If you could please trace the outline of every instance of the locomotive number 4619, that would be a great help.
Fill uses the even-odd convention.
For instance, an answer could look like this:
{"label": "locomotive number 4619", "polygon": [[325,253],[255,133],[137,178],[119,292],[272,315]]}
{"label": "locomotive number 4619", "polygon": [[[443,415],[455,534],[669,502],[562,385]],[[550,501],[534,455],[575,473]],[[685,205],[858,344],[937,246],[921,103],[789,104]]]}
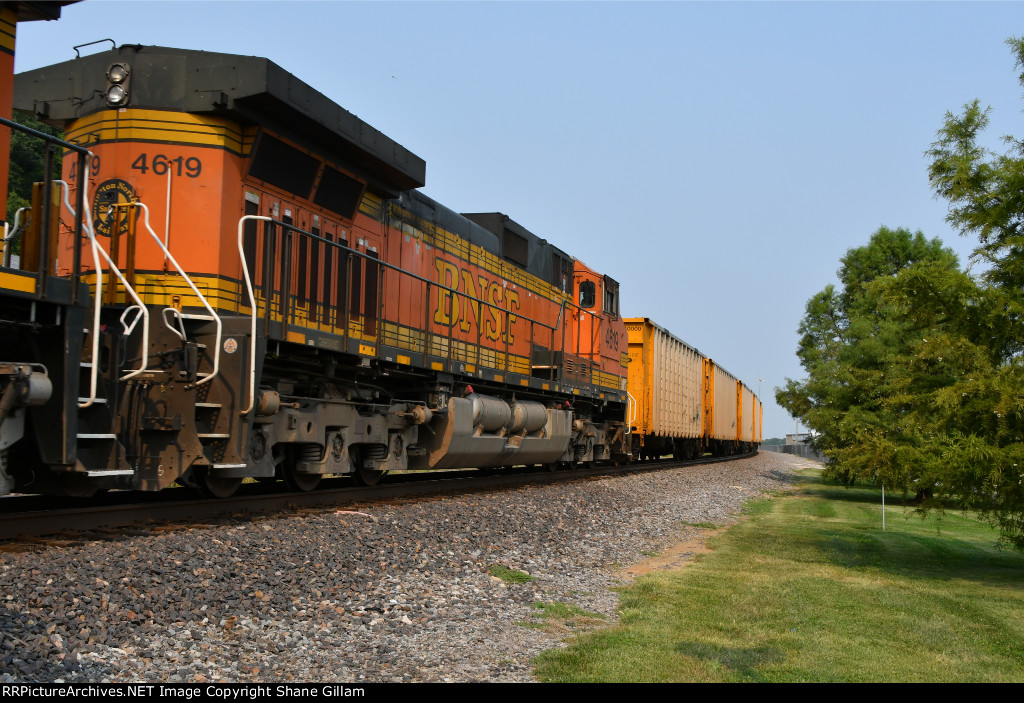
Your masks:
{"label": "locomotive number 4619", "polygon": [[165,175],[170,168],[172,175],[180,176],[184,175],[190,178],[196,178],[202,173],[202,164],[200,159],[196,157],[187,157],[180,156],[172,159],[162,154],[150,155],[142,152],[133,162],[131,168],[144,174],[151,170],[158,176]]}

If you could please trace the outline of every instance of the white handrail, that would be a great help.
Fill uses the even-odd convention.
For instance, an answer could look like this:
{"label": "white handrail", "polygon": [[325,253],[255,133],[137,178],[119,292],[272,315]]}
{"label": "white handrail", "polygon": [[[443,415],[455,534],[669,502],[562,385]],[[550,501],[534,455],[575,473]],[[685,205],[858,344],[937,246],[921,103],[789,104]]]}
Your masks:
{"label": "white handrail", "polygon": [[21,224],[20,224],[22,213],[31,209],[28,207],[23,207],[16,210],[13,228],[5,221],[4,225],[3,250],[3,266],[10,267],[10,263],[12,256],[12,250],[13,240],[17,238],[20,234]]}
{"label": "white handrail", "polygon": [[628,418],[626,430],[624,434],[629,435],[631,432],[631,426],[636,419],[637,405],[635,398],[627,391],[627,396],[628,400],[627,405],[628,410],[627,411]]}
{"label": "white handrail", "polygon": [[204,306],[210,312],[209,316],[181,313],[177,314],[186,319],[208,319],[214,321],[216,326],[216,340],[214,352],[213,369],[209,375],[196,382],[195,387],[210,381],[219,373],[219,362],[222,334],[222,321],[213,308],[192,280],[182,268],[152,228],[149,221],[149,208],[143,203],[137,201],[136,206],[142,208],[144,216],[144,225],[151,236],[163,252],[168,261],[172,264]]}
{"label": "white handrail", "polygon": [[[96,289],[94,301],[94,311],[92,327],[93,332],[91,356],[92,362],[90,372],[90,392],[84,403],[79,403],[78,407],[83,409],[92,406],[96,398],[99,367],[99,337],[100,317],[103,287],[103,273],[100,263],[98,251],[99,247],[92,224],[92,220],[87,198],[83,198],[83,228],[89,238],[96,277]],[[91,158],[86,160],[84,173],[80,174],[82,178],[80,188],[86,188],[89,181],[91,169]],[[69,202],[65,202],[69,209],[74,214]],[[66,188],[67,183],[61,181]]]}
{"label": "white handrail", "polygon": [[169,249],[169,236],[171,209],[171,195],[172,173],[172,168],[167,168],[167,185],[165,209],[165,224],[164,243],[166,248]]}
{"label": "white handrail", "polygon": [[249,220],[258,221],[272,222],[272,218],[266,216],[246,215],[239,219],[238,228],[238,247],[244,279],[251,307],[251,332],[249,344],[250,348],[249,391],[249,404],[247,408],[239,413],[244,416],[248,414],[253,409],[255,401],[256,361],[256,344],[257,308],[251,280],[245,256],[243,240],[244,230],[244,223]]}
{"label": "white handrail", "polygon": [[[137,324],[140,317],[145,317],[144,308],[137,305],[133,305],[125,308],[120,317],[120,320],[125,336],[129,336],[132,332]],[[126,322],[126,318],[131,311],[137,312],[130,325]]]}
{"label": "white handrail", "polygon": [[[138,314],[129,327],[125,322],[126,312],[134,307],[140,310],[144,321],[141,360],[141,366],[120,378],[120,380],[128,380],[146,371],[148,367],[149,349],[149,312],[141,298],[127,280],[108,254],[95,239],[90,212],[86,202],[83,220],[83,227],[90,235],[98,278],[101,274],[96,254],[101,254],[111,270],[122,284],[137,306],[127,307],[121,318],[122,327],[126,336],[131,334],[139,319]],[[98,368],[95,362],[98,354],[99,311],[102,300],[102,286],[100,282],[97,292],[93,328],[93,368],[91,376],[98,376]],[[65,206],[74,218],[76,213],[69,200],[70,188],[64,180],[54,181],[62,186]],[[95,399],[95,380],[93,380],[93,394],[86,404],[79,404],[83,408],[88,407]]]}
{"label": "white handrail", "polygon": [[[184,323],[180,311],[173,307],[163,308],[162,315],[164,325],[174,334],[181,339],[183,343],[187,341],[187,335],[184,328]],[[178,323],[180,329],[175,329],[175,328],[168,319],[168,313],[171,313]]]}

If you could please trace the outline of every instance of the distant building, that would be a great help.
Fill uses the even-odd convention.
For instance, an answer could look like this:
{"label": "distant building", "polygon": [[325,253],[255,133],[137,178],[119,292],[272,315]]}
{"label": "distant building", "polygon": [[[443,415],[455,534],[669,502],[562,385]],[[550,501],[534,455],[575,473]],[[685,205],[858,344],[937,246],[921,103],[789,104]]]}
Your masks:
{"label": "distant building", "polygon": [[786,434],[784,445],[781,439],[776,440],[779,444],[772,444],[762,443],[758,449],[765,451],[796,455],[823,463],[827,463],[827,458],[806,443],[815,435],[811,433]]}

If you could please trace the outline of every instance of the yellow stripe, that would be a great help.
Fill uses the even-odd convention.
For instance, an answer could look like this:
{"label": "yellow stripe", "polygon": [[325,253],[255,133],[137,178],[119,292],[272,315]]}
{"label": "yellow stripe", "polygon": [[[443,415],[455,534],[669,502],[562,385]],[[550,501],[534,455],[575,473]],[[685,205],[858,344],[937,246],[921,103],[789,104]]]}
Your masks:
{"label": "yellow stripe", "polygon": [[[175,274],[136,273],[134,286],[144,303],[166,307],[175,305],[174,296],[180,297],[178,304],[184,307],[203,307],[184,279]],[[214,276],[193,276],[192,280],[214,308],[222,312],[234,312],[249,311],[248,307],[239,305],[241,287],[239,283]],[[128,297],[120,283],[108,271],[104,276],[104,295],[114,285],[117,302],[128,302]],[[92,294],[95,295],[95,275],[90,273],[82,278],[92,287]]]}
{"label": "yellow stripe", "polygon": [[242,155],[250,155],[254,144],[259,132],[259,128],[256,126],[245,127],[243,131],[242,144]]}
{"label": "yellow stripe", "polygon": [[254,135],[243,134],[236,123],[221,118],[178,112],[136,109],[128,109],[124,112],[103,111],[78,120],[67,132],[67,140],[78,143],[99,143],[117,140],[137,140],[222,148],[236,154],[247,155],[252,146]]}
{"label": "yellow stripe", "polygon": [[7,7],[3,7],[0,11],[0,48],[13,55],[15,51],[15,43],[17,20],[17,16],[15,12]]}
{"label": "yellow stripe", "polygon": [[[529,357],[511,354],[507,356],[502,351],[385,321],[380,322],[379,334],[366,334],[359,320],[349,320],[348,328],[318,322],[320,317],[314,314],[312,321],[302,319],[306,314],[300,310],[288,322],[287,341],[305,343],[310,334],[318,332],[368,342],[360,345],[359,353],[374,356],[376,352],[375,344],[379,343],[405,351],[442,357],[465,363],[466,372],[475,374],[478,370],[501,371],[529,377],[532,369]],[[181,277],[173,274],[138,272],[136,276],[136,290],[145,303],[157,306],[179,306],[185,308],[202,308],[201,303]],[[240,303],[245,299],[240,282],[211,275],[192,275],[193,281],[214,308],[221,314],[249,315],[250,306]],[[2,273],[0,287],[28,292],[35,291],[35,278]],[[618,391],[623,378],[594,368],[590,384]],[[131,303],[122,287],[118,283],[116,301],[125,304]],[[399,363],[411,364],[411,357],[398,355]],[[279,322],[283,319],[278,311],[273,311],[271,321]],[[443,364],[431,361],[431,369],[443,371]],[[265,308],[265,301],[259,299],[256,304],[261,311]],[[83,278],[94,287],[94,276],[88,276]],[[109,276],[105,276],[105,289],[111,285]],[[504,375],[494,378],[503,381]],[[548,383],[541,386],[548,391]]]}
{"label": "yellow stripe", "polygon": [[7,273],[0,273],[0,289],[5,290],[14,290],[29,293],[34,293],[36,289],[36,277],[30,276]]}
{"label": "yellow stripe", "polygon": [[529,376],[531,368],[527,357],[510,354],[506,363],[504,353],[491,348],[455,339],[449,340],[445,335],[425,334],[423,330],[401,326],[390,322],[383,323],[381,342],[389,346],[418,353],[425,353],[435,356],[450,357],[453,361],[466,362],[466,372],[474,373],[479,365],[486,368],[505,370]]}
{"label": "yellow stripe", "polygon": [[[479,246],[472,244],[460,236],[438,227],[433,223],[418,221],[425,229],[421,229],[408,220],[416,219],[408,210],[392,205],[392,226],[404,234],[417,239],[424,243],[456,256],[520,287],[557,303],[570,300],[571,296],[558,288]],[[360,211],[370,216],[378,210],[379,204],[367,193],[360,207]]]}

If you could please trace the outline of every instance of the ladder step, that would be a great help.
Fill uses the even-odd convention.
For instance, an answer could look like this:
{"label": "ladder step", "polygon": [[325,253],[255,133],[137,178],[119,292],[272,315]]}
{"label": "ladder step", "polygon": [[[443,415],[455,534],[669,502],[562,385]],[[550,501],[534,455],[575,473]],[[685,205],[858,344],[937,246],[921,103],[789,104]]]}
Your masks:
{"label": "ladder step", "polygon": [[213,464],[212,467],[214,469],[239,469],[247,467],[247,464]]}
{"label": "ladder step", "polygon": [[197,402],[194,407],[201,408],[221,408],[224,406],[219,403]]}
{"label": "ladder step", "polygon": [[227,433],[197,433],[197,437],[201,439],[225,439],[230,438],[231,435]]}
{"label": "ladder step", "polygon": [[86,472],[88,477],[122,476],[135,474],[133,470],[127,469],[129,470],[112,470],[90,471]]}
{"label": "ladder step", "polygon": [[[96,398],[92,400],[94,404],[105,404],[108,402],[106,398]],[[79,397],[77,402],[82,403],[88,401],[88,397]]]}
{"label": "ladder step", "polygon": [[81,433],[76,435],[78,439],[94,440],[109,439],[116,439],[117,435],[112,433]]}
{"label": "ladder step", "polygon": [[86,362],[84,361],[80,363],[81,368],[92,368],[94,363],[90,362]]}

